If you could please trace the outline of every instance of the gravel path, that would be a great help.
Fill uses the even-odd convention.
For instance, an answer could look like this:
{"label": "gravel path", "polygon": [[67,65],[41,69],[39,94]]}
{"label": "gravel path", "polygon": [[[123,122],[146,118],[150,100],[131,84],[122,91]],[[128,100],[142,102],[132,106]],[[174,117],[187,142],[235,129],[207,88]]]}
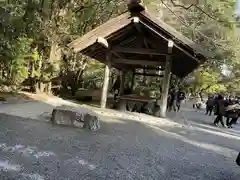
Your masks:
{"label": "gravel path", "polygon": [[[0,119],[0,179],[29,180],[78,180],[113,179],[129,180],[134,179],[149,180],[153,179],[172,180],[239,180],[240,176],[240,168],[234,162],[240,147],[240,130],[238,126],[233,129],[228,129],[216,128],[210,125],[211,118],[204,116],[202,112],[185,111],[176,115],[170,115],[173,119],[173,121],[158,119],[145,115],[138,116],[133,114],[123,115],[115,111],[109,111],[107,116],[103,113],[103,119],[101,123],[101,130],[93,133],[80,129],[56,126],[54,128],[50,123],[33,120],[38,118],[43,111],[50,112],[54,105],[45,106],[42,104],[27,103],[12,110],[12,115],[1,114]],[[0,105],[1,113],[5,107],[9,112],[10,105]],[[30,115],[25,112],[33,112]],[[11,116],[16,115],[23,117]]]}

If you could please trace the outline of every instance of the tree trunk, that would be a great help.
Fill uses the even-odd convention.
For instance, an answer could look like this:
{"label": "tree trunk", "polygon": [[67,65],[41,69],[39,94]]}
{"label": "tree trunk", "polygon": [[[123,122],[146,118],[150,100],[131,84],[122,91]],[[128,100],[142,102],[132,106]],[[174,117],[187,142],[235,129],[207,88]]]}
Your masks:
{"label": "tree trunk", "polygon": [[39,82],[39,87],[40,93],[44,93],[45,91],[45,84],[43,82]]}
{"label": "tree trunk", "polygon": [[30,71],[29,73],[30,75],[29,79],[30,83],[29,82],[30,85],[30,92],[34,93],[35,92],[36,92],[35,80],[33,76],[35,75],[33,75],[34,71],[34,62],[30,62],[29,64],[30,68],[29,67]]}
{"label": "tree trunk", "polygon": [[76,92],[77,92],[78,88],[76,85],[72,84],[71,89],[71,95],[74,96],[75,96]]}
{"label": "tree trunk", "polygon": [[36,93],[36,84],[34,79],[30,77],[29,79],[30,81],[30,92],[34,93],[35,91]]}
{"label": "tree trunk", "polygon": [[11,61],[9,66],[8,69],[8,74],[7,75],[9,83],[10,82],[12,78],[12,61]]}
{"label": "tree trunk", "polygon": [[34,90],[37,95],[40,91],[39,84],[39,82],[35,82],[34,86]]}
{"label": "tree trunk", "polygon": [[4,78],[5,80],[6,76],[6,70],[4,68],[2,71],[2,78]]}
{"label": "tree trunk", "polygon": [[52,82],[48,82],[47,87],[47,94],[50,95],[52,94]]}
{"label": "tree trunk", "polygon": [[146,75],[146,69],[143,70],[144,75],[143,76],[143,80],[142,82],[145,86],[146,84],[146,78],[145,73]]}
{"label": "tree trunk", "polygon": [[75,95],[77,91],[80,86],[80,80],[84,72],[85,68],[86,62],[83,62],[83,63],[82,67],[78,70],[76,74],[73,74],[71,82],[72,82],[71,84],[71,88],[72,96],[76,96]]}

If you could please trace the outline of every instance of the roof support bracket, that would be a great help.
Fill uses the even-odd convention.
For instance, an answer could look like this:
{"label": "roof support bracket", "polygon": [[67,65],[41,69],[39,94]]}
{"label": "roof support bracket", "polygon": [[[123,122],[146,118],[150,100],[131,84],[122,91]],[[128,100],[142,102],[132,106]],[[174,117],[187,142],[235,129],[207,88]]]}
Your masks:
{"label": "roof support bracket", "polygon": [[98,37],[96,41],[96,42],[100,44],[106,48],[108,49],[109,47],[108,41],[104,38],[102,37]]}

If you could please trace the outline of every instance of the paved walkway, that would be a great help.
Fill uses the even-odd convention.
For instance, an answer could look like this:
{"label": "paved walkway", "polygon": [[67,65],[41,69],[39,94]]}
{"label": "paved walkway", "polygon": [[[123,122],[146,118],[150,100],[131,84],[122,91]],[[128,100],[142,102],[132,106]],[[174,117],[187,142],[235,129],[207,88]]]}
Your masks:
{"label": "paved walkway", "polygon": [[[239,180],[240,176],[240,168],[234,162],[240,147],[240,134],[239,125],[233,129],[229,129],[217,128],[209,125],[212,118],[204,116],[202,112],[195,112],[185,108],[182,113],[176,114],[170,114],[174,122],[169,120],[155,119],[155,124],[152,117],[145,115],[139,117],[139,119],[133,118],[138,116],[129,114],[122,116],[114,111],[109,111],[113,115],[104,116],[101,123],[101,130],[93,133],[84,130],[57,126],[53,127],[50,123],[33,120],[28,120],[21,114],[22,117],[14,117],[13,115],[21,112],[21,108],[33,113],[29,117],[26,113],[25,116],[35,120],[38,116],[33,111],[33,107],[37,108],[40,115],[44,111],[50,111],[51,105],[48,107],[43,104],[26,103],[25,105],[19,106],[12,110],[11,116],[2,114],[0,117],[0,179],[33,180],[70,180],[79,179],[83,180],[108,179],[112,180],[116,179],[127,180],[149,180],[153,179],[160,180]],[[0,105],[1,111],[9,105]],[[40,106],[47,109],[39,109]]]}

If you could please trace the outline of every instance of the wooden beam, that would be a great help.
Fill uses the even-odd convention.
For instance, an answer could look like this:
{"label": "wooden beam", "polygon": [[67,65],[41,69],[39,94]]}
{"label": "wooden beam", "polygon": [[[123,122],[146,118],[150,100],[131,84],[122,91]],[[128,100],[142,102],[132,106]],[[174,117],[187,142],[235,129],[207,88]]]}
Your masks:
{"label": "wooden beam", "polygon": [[144,36],[144,34],[139,23],[140,22],[139,17],[133,17],[133,21],[137,30],[141,36],[142,39],[144,43],[145,48],[149,49],[149,47],[146,40]]}
{"label": "wooden beam", "polygon": [[[165,37],[165,36],[158,32],[156,30],[149,26],[145,23],[141,21],[140,21],[143,25],[149,29],[158,36],[162,37],[164,40],[169,41],[169,39]],[[173,45],[190,57],[196,61],[196,62],[201,63],[200,60],[199,60],[195,57],[186,51],[176,44]]]}
{"label": "wooden beam", "polygon": [[110,51],[108,52],[110,52],[116,56],[120,58],[124,58],[116,52],[112,51],[109,45],[107,40],[106,39],[102,37],[98,37],[96,41],[96,42],[100,44],[104,47]]}
{"label": "wooden beam", "polygon": [[127,48],[119,47],[115,47],[112,49],[114,52],[121,53],[138,54],[153,55],[164,56],[168,56],[168,54],[160,53],[158,53],[160,52],[154,49],[138,48]]}
{"label": "wooden beam", "polygon": [[[143,68],[142,69],[150,70],[162,71],[166,68],[162,67],[148,67],[150,66],[146,67]],[[135,68],[137,69],[141,69],[142,68],[139,68]]]}
{"label": "wooden beam", "polygon": [[133,74],[137,75],[148,76],[161,77],[163,77],[163,75],[156,74],[144,73],[140,73],[136,72]]}
{"label": "wooden beam", "polygon": [[[144,46],[144,48],[150,49],[149,48],[149,47],[146,39],[142,30],[139,22],[139,18],[137,17],[133,17],[136,18],[134,21],[135,26],[143,42]],[[152,55],[149,56],[152,58]]]}
{"label": "wooden beam", "polygon": [[122,70],[120,72],[120,88],[119,91],[120,89],[119,95],[121,95],[119,96],[124,95],[125,83],[125,72],[126,71]]}
{"label": "wooden beam", "polygon": [[112,60],[112,66],[118,70],[126,70],[126,71],[134,69],[134,66],[124,64],[116,63],[115,64]]}
{"label": "wooden beam", "polygon": [[132,37],[128,39],[121,41],[119,45],[122,46],[124,46],[130,43],[131,43],[136,40],[136,39],[135,35],[134,37]]}
{"label": "wooden beam", "polygon": [[161,61],[157,61],[143,60],[136,60],[128,59],[124,59],[118,58],[120,59],[113,59],[113,62],[118,64],[122,64],[135,65],[141,65],[145,66],[143,65],[150,66],[154,66],[152,67],[160,66],[164,64],[165,63]]}
{"label": "wooden beam", "polygon": [[131,84],[131,90],[132,92],[135,88],[135,69],[132,70]]}
{"label": "wooden beam", "polygon": [[150,70],[163,71],[165,70],[164,67],[158,68],[151,66],[153,67],[147,66],[149,67],[137,66],[137,68],[135,64],[135,66],[133,65],[122,64],[116,63],[113,62],[112,67],[113,65],[116,69],[120,70],[122,69],[127,71],[131,71],[135,69],[137,70],[139,69],[140,71],[140,69],[144,70],[142,69]]}

